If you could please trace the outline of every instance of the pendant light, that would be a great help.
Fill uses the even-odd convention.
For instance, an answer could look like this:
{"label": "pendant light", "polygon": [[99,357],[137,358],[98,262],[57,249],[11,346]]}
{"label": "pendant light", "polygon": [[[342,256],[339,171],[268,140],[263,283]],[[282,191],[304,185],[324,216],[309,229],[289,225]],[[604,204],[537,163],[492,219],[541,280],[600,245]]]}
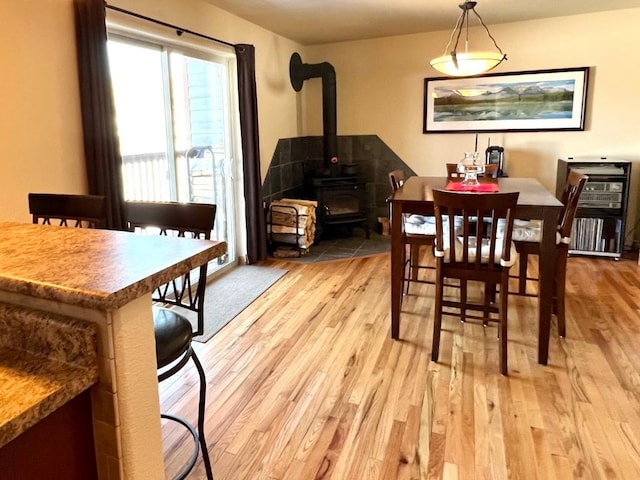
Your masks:
{"label": "pendant light", "polygon": [[[507,58],[498,45],[480,16],[475,9],[477,2],[473,1],[466,1],[458,6],[463,10],[452,33],[443,55],[429,61],[432,67],[448,76],[456,76],[460,77],[477,75],[488,71],[494,68]],[[468,52],[469,28],[469,21],[468,17],[471,10],[477,17],[496,47],[497,51],[484,51]],[[465,47],[464,52],[457,52],[458,45],[463,29],[465,30]],[[451,52],[449,49],[455,35],[455,43]]]}

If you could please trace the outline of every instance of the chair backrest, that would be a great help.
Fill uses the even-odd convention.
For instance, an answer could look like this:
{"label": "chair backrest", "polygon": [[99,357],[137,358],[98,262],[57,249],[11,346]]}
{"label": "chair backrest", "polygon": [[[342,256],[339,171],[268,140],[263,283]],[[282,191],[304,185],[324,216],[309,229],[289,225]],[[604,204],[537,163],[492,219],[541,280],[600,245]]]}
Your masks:
{"label": "chair backrest", "polygon": [[484,194],[473,194],[434,190],[433,192],[436,226],[435,255],[441,257],[446,257],[446,263],[474,269],[492,271],[504,266],[511,266],[516,259],[511,250],[511,240],[516,206],[519,192]]}
{"label": "chair backrest", "polygon": [[165,235],[172,234],[183,237],[190,233],[192,237],[210,239],[215,221],[216,205],[199,203],[159,202],[126,201],[125,206],[127,224],[129,231],[134,231],[138,228],[143,229],[154,227],[160,229],[160,234]]}
{"label": "chair backrest", "polygon": [[484,175],[489,176],[495,178],[497,178],[498,170],[498,166],[500,166],[496,163],[492,164],[485,164],[485,170],[483,174]]}
{"label": "chair backrest", "polygon": [[[161,235],[210,239],[215,221],[216,205],[211,204],[167,202],[146,202],[130,201],[125,203],[127,226],[130,231],[145,231],[149,229]],[[204,327],[204,305],[207,269],[207,263],[199,267],[197,275],[192,281],[193,272],[189,272],[183,276],[157,288],[152,295],[152,301],[184,308],[197,313],[197,324],[193,335],[202,335]]]}
{"label": "chair backrest", "polygon": [[[464,173],[459,173],[457,169],[458,163],[447,163],[446,166],[447,171],[447,175],[450,180],[455,180],[459,179],[464,178]],[[498,164],[485,164],[484,167],[485,168],[484,173],[477,175],[480,176],[486,175],[495,178],[497,177],[498,169]]]}
{"label": "chair backrest", "polygon": [[389,182],[392,190],[394,192],[400,188],[404,184],[405,178],[405,174],[403,170],[398,169],[392,171],[388,173]]}
{"label": "chair backrest", "polygon": [[561,238],[561,243],[568,245],[570,239],[572,226],[575,216],[580,195],[584,187],[588,180],[588,176],[571,170],[568,175],[562,195],[561,200],[564,206],[559,217],[558,232]]}
{"label": "chair backrest", "polygon": [[457,168],[458,164],[456,163],[447,163],[446,165],[447,173],[447,177],[451,180],[455,180],[460,178],[464,178],[464,173],[458,172]]}
{"label": "chair backrest", "polygon": [[106,226],[106,197],[97,195],[67,194],[37,193],[28,193],[29,210],[34,224],[56,224],[64,226],[98,228]]}

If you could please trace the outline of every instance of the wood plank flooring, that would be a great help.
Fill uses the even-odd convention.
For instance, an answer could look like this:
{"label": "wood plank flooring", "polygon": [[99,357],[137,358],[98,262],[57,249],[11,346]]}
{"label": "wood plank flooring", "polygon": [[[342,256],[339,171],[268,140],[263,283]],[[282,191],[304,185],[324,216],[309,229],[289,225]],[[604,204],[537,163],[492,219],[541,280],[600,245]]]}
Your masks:
{"label": "wood plank flooring", "polygon": [[[389,254],[348,260],[310,264],[271,260],[264,264],[289,269],[287,274],[206,344],[194,344],[208,375],[206,432],[216,480],[296,480],[319,479],[347,480],[444,479],[640,479],[640,267],[634,259],[613,260],[578,257],[569,258],[567,293],[567,339],[558,338],[554,320],[548,366],[537,365],[537,299],[512,295],[509,299],[509,378],[499,375],[497,329],[445,316],[439,363],[430,362],[433,285],[414,284],[403,302],[399,341],[390,340]],[[193,367],[161,384],[162,410],[196,419],[197,383]],[[168,478],[189,455],[190,444],[173,425],[163,425]],[[201,460],[189,479],[205,478]]]}

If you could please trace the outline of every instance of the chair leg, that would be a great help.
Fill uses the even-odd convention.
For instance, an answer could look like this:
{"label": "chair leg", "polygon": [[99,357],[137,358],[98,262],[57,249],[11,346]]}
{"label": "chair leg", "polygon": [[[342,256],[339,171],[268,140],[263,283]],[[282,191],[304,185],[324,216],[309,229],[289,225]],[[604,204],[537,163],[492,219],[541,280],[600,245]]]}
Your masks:
{"label": "chair leg", "polygon": [[506,287],[508,284],[508,271],[507,271],[501,285],[499,297],[500,297],[499,310],[499,336],[500,334],[499,345],[500,369],[502,375],[508,376],[507,355],[507,340],[508,298],[508,288]]}
{"label": "chair leg", "polygon": [[483,326],[486,327],[488,326],[488,319],[490,315],[489,309],[489,305],[495,301],[495,292],[496,286],[492,283],[486,283],[484,286],[484,295]]}
{"label": "chair leg", "polygon": [[[566,270],[566,254],[564,257],[558,260],[555,279],[555,298],[557,314],[558,328],[559,337],[566,337],[565,308],[565,292]],[[562,253],[558,254],[562,256]]]}
{"label": "chair leg", "polygon": [[410,262],[411,268],[411,281],[417,281],[419,272],[420,256],[420,245],[411,245],[411,264]]}
{"label": "chair leg", "polygon": [[206,395],[207,383],[203,367],[193,350],[191,357],[193,360],[199,375],[200,383],[199,401],[198,410],[198,435],[204,464],[207,477],[208,480],[213,480],[213,476],[211,464],[208,452],[207,444],[205,438],[205,428],[204,421],[205,417]]}
{"label": "chair leg", "polygon": [[466,309],[464,306],[467,302],[467,279],[460,279],[460,300],[461,304],[460,309],[460,321],[464,323],[466,320]]}
{"label": "chair leg", "polygon": [[496,300],[496,293],[497,289],[496,284],[491,284],[487,286],[484,288],[488,288],[489,297],[488,299],[488,303],[490,304],[494,304]]}
{"label": "chair leg", "polygon": [[500,300],[498,306],[498,316],[500,320],[498,327],[499,342],[500,366],[500,373],[505,376],[509,374],[507,366],[507,328],[509,300],[509,272],[507,269],[503,274],[500,286]]}
{"label": "chair leg", "polygon": [[434,322],[432,344],[432,352],[431,357],[432,361],[437,362],[439,355],[440,335],[441,331],[442,313],[443,287],[444,278],[441,277],[440,269],[438,267],[436,273],[435,294],[434,317]]}
{"label": "chair leg", "polygon": [[528,254],[525,252],[521,252],[519,255],[519,280],[518,295],[525,295],[526,293],[527,272],[528,260]]}
{"label": "chair leg", "polygon": [[403,245],[402,258],[402,290],[401,303],[402,301],[402,297],[406,294],[408,294],[408,289],[409,285],[408,284],[407,271],[408,265],[411,261],[410,256],[408,262],[407,259],[406,245],[407,244]]}

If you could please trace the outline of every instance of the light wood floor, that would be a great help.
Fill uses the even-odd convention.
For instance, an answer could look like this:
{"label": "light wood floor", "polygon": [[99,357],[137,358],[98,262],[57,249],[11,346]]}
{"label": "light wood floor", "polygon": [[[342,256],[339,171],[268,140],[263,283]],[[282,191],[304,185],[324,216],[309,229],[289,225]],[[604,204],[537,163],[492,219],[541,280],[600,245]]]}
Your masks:
{"label": "light wood floor", "polygon": [[[537,365],[537,299],[528,297],[509,296],[509,378],[499,375],[496,329],[445,317],[439,364],[430,362],[433,286],[417,284],[403,302],[399,342],[390,339],[389,255],[316,264],[270,261],[266,264],[289,269],[283,278],[206,344],[195,344],[208,375],[207,438],[216,480],[332,479],[336,480],[415,479],[640,479],[640,268],[635,260],[570,258],[567,292],[567,339],[558,338],[554,320],[548,366]],[[163,383],[161,391],[162,408],[195,419],[197,389],[192,367],[183,375]],[[163,426],[167,451],[166,468],[171,472],[188,454],[189,443],[183,444],[172,426]],[[201,461],[189,478],[205,478]]]}

